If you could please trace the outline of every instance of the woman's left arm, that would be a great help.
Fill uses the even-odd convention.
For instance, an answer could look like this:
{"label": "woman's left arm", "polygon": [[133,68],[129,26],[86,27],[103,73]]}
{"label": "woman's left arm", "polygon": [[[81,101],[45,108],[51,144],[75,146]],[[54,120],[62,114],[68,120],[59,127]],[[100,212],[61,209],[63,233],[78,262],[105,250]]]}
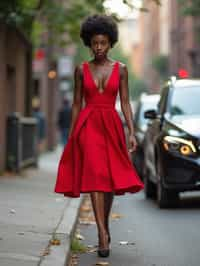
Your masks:
{"label": "woman's left arm", "polygon": [[133,119],[133,114],[129,100],[129,96],[128,79],[128,71],[126,65],[122,64],[120,64],[120,73],[119,92],[121,105],[121,109],[125,118],[128,128],[129,131],[128,138],[129,152],[132,152],[136,150],[137,146],[137,142],[135,138],[134,132]]}

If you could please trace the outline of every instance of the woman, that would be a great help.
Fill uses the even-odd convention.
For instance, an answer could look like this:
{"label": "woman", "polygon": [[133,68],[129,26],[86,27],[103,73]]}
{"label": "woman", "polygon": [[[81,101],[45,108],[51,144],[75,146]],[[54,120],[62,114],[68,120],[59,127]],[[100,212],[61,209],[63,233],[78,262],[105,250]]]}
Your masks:
{"label": "woman", "polygon": [[[112,60],[108,56],[108,52],[118,40],[118,32],[117,25],[110,16],[102,15],[94,15],[86,18],[81,27],[80,35],[85,45],[88,46],[93,54],[93,59],[83,63],[75,68],[74,81],[75,79],[74,96],[72,107],[72,116],[68,142],[61,157],[58,170],[55,192],[64,194],[64,196],[75,197],[79,197],[81,193],[90,193],[94,212],[98,229],[98,236],[99,242],[98,255],[106,258],[109,254],[109,244],[111,240],[109,228],[109,216],[112,205],[114,195],[122,195],[126,192],[135,193],[139,191],[144,187],[130,159],[126,144],[126,140],[122,122],[115,108],[115,103],[118,92],[120,96],[122,111],[126,120],[129,131],[128,138],[129,152],[134,152],[137,145],[134,133],[132,112],[129,101],[128,86],[128,74],[126,65],[120,62]],[[86,107],[82,108],[83,99]]]}

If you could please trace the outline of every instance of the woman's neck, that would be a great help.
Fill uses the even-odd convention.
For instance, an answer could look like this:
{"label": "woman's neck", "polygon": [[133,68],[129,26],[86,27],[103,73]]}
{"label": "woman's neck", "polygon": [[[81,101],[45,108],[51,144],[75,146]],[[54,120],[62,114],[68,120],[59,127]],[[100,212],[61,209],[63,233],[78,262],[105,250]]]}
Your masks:
{"label": "woman's neck", "polygon": [[95,58],[92,60],[94,64],[103,65],[107,62],[109,61],[108,57],[101,58],[101,59],[93,57]]}

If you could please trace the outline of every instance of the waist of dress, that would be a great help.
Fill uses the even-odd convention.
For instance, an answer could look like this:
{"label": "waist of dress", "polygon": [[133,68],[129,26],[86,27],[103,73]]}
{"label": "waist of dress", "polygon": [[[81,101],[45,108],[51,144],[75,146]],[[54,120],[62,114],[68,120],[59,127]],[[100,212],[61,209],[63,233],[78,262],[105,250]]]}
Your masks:
{"label": "waist of dress", "polygon": [[108,108],[115,109],[115,104],[111,103],[86,103],[85,107],[89,107],[100,108]]}

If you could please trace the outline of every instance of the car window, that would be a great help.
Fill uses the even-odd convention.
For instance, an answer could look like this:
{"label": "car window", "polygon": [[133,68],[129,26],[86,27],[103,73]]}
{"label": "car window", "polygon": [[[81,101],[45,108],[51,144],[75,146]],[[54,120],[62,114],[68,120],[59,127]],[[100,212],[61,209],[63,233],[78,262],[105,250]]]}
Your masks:
{"label": "car window", "polygon": [[191,86],[193,87],[189,87],[175,88],[172,94],[172,97],[170,105],[169,111],[171,115],[200,115],[200,100],[199,102],[200,96],[200,87],[198,86]]}

